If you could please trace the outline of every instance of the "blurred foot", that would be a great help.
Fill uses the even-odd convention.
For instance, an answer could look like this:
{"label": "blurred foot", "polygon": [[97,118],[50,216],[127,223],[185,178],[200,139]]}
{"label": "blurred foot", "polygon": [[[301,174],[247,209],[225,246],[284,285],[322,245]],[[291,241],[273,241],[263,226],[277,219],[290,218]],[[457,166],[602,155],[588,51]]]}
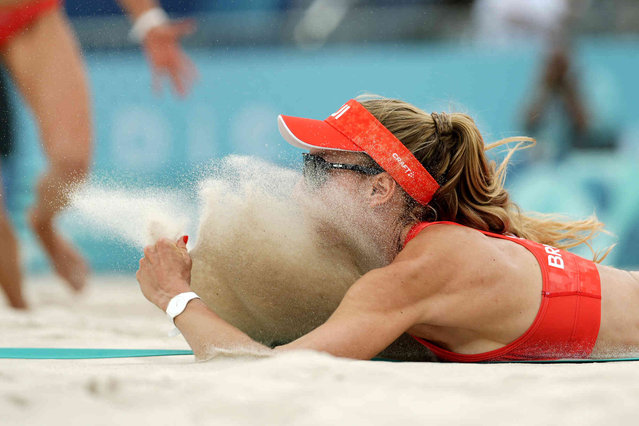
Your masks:
{"label": "blurred foot", "polygon": [[23,298],[19,298],[21,299],[13,300],[9,300],[9,306],[17,310],[27,310],[28,306],[26,302]]}
{"label": "blurred foot", "polygon": [[38,238],[50,261],[56,272],[70,287],[74,292],[79,292],[85,287],[89,270],[86,261],[72,245],[58,234],[54,228],[52,218],[42,219],[39,218],[36,211],[32,210],[29,214],[29,222],[33,231]]}

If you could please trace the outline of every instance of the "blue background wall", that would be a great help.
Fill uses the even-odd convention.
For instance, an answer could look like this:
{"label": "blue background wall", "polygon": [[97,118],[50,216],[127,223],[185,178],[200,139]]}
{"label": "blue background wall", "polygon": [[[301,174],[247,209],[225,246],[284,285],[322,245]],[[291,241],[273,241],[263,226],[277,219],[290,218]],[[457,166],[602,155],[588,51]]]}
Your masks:
{"label": "blue background wall", "polygon": [[[365,92],[401,98],[429,110],[467,112],[474,117],[487,142],[524,133],[520,120],[525,102],[531,97],[541,65],[541,53],[533,47],[501,49],[447,44],[387,45],[338,46],[310,52],[284,48],[197,50],[189,51],[201,75],[190,96],[180,100],[166,92],[158,97],[151,92],[150,74],[140,52],[90,52],[87,57],[94,104],[96,140],[94,174],[128,185],[179,186],[199,166],[229,153],[252,154],[283,164],[294,164],[300,155],[279,137],[276,124],[277,113],[324,118],[348,99]],[[600,247],[614,240],[619,244],[607,262],[622,267],[639,266],[639,227],[634,219],[639,217],[639,168],[639,86],[636,82],[636,72],[639,68],[639,40],[599,39],[579,42],[576,57],[586,101],[593,114],[593,126],[614,133],[620,142],[617,151],[574,153],[561,162],[531,162],[523,152],[514,166],[507,184],[524,209],[584,216],[595,211],[617,237],[600,241]],[[14,162],[4,170],[9,188],[9,204],[23,241],[25,262],[31,270],[43,269],[45,263],[23,222],[24,213],[31,201],[34,179],[44,165],[33,124],[22,106],[18,114],[19,140]],[[88,254],[95,270],[135,270],[139,256],[138,250],[64,224]],[[549,131],[540,138],[539,144],[556,144],[556,133]],[[562,126],[559,117],[549,128]]]}

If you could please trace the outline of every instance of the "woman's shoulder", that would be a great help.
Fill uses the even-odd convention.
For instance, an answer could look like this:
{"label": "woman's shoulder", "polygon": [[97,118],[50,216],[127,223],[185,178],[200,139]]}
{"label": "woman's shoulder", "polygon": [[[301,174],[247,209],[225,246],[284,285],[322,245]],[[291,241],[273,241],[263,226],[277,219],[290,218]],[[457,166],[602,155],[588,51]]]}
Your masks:
{"label": "woman's shoulder", "polygon": [[400,261],[408,257],[421,259],[425,261],[446,257],[462,255],[469,251],[476,252],[478,247],[486,243],[486,238],[479,230],[451,222],[434,222],[426,224],[420,224],[412,228],[411,232],[418,231],[406,244],[404,248],[400,253],[397,259]]}
{"label": "woman's shoulder", "polygon": [[354,284],[348,292],[348,300],[357,300],[359,304],[365,304],[371,309],[390,311],[418,312],[419,322],[427,322],[450,315],[449,307],[458,303],[478,283],[482,282],[481,278],[490,268],[494,267],[494,262],[490,262],[485,252],[491,249],[482,246],[484,235],[474,229],[452,224],[431,224],[411,240],[393,261],[387,266],[370,271]]}
{"label": "woman's shoulder", "polygon": [[494,243],[494,239],[488,237],[476,229],[451,223],[433,223],[425,228],[409,241],[393,262],[408,265],[414,270],[429,271],[430,279],[439,279],[444,282],[452,284],[459,279],[470,274],[479,274],[486,271],[486,265],[495,265],[496,252],[497,248]]}
{"label": "woman's shoulder", "polygon": [[457,298],[450,296],[467,291],[470,286],[462,283],[468,283],[471,276],[478,277],[483,270],[481,261],[476,259],[475,252],[480,249],[474,234],[483,235],[472,229],[450,224],[432,224],[411,240],[393,261],[387,266],[370,271],[349,289],[349,297],[368,302],[370,306],[382,306],[382,310],[389,311],[393,309],[405,310],[418,309],[420,322],[426,322],[444,314],[451,301],[457,303]]}

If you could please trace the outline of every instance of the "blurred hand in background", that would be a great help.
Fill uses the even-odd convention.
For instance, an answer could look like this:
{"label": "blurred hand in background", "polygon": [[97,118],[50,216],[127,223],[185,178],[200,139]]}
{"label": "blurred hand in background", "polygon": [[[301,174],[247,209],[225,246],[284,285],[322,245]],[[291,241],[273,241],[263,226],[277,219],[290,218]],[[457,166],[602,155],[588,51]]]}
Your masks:
{"label": "blurred hand in background", "polygon": [[191,19],[174,21],[170,19],[156,0],[118,0],[119,4],[127,13],[133,24],[129,37],[141,44],[151,67],[154,91],[160,92],[163,80],[167,77],[171,82],[176,93],[181,96],[186,95],[197,76],[197,70],[192,62],[183,50],[180,43],[183,38],[193,33],[196,28],[195,21]]}
{"label": "blurred hand in background", "polygon": [[196,28],[195,20],[172,21],[155,27],[149,30],[143,41],[144,50],[152,70],[154,91],[159,92],[162,88],[164,78],[170,79],[174,89],[180,96],[185,96],[189,91],[198,74],[196,67],[180,46],[180,39],[193,33]]}

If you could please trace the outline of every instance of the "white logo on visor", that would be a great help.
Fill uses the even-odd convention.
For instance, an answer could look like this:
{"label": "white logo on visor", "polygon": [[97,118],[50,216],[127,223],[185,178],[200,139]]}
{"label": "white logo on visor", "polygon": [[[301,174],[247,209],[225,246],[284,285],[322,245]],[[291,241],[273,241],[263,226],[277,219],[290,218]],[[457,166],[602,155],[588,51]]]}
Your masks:
{"label": "white logo on visor", "polygon": [[409,177],[414,178],[414,173],[409,167],[401,158],[397,153],[393,153],[392,156],[401,166]]}
{"label": "white logo on visor", "polygon": [[330,115],[332,116],[336,119],[339,119],[346,111],[350,109],[350,105],[343,105],[339,110],[332,114]]}

